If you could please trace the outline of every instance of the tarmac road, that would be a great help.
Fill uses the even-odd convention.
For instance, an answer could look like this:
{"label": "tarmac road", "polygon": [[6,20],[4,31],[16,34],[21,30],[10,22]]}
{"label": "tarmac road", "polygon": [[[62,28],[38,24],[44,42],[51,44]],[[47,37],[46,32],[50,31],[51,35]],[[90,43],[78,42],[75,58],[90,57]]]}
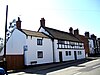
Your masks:
{"label": "tarmac road", "polygon": [[89,74],[94,75],[100,75],[100,58],[96,58],[96,60],[92,60],[88,59],[90,60],[87,59],[83,60],[85,59],[81,60],[68,62],[61,63],[55,64],[45,65],[32,67],[28,68],[18,71],[13,72],[8,74],[9,75],[91,75]]}

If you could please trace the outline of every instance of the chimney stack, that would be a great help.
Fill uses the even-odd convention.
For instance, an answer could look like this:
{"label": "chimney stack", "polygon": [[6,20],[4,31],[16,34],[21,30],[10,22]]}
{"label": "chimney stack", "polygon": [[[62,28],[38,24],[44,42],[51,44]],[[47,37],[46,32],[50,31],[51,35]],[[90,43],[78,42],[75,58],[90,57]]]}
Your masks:
{"label": "chimney stack", "polygon": [[43,18],[41,18],[40,23],[41,26],[45,27],[45,19]]}
{"label": "chimney stack", "polygon": [[93,33],[91,36],[92,39],[96,40],[97,38]]}
{"label": "chimney stack", "polygon": [[89,32],[85,32],[85,35],[88,39],[89,37]]}
{"label": "chimney stack", "polygon": [[71,26],[69,29],[69,33],[73,34],[73,28]]}
{"label": "chimney stack", "polygon": [[16,21],[16,27],[17,29],[21,29],[21,24],[22,20],[21,22],[20,17],[18,17],[18,21]]}
{"label": "chimney stack", "polygon": [[75,30],[74,31],[74,35],[79,35],[79,30],[77,29]]}

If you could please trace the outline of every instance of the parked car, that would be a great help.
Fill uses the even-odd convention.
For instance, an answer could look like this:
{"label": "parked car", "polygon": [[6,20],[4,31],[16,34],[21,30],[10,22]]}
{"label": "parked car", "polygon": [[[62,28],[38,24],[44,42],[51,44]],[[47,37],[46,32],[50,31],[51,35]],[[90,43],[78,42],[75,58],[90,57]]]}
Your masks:
{"label": "parked car", "polygon": [[5,70],[4,69],[0,67],[0,75],[5,75]]}

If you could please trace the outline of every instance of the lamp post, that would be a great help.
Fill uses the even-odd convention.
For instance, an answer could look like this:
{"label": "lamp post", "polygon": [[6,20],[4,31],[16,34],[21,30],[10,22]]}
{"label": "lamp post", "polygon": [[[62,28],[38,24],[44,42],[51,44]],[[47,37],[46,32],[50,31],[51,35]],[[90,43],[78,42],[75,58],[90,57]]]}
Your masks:
{"label": "lamp post", "polygon": [[3,60],[4,64],[4,68],[7,72],[7,68],[6,55],[6,37],[7,27],[7,23],[8,11],[8,4],[6,7],[6,14],[5,27],[5,36],[4,47],[4,51]]}

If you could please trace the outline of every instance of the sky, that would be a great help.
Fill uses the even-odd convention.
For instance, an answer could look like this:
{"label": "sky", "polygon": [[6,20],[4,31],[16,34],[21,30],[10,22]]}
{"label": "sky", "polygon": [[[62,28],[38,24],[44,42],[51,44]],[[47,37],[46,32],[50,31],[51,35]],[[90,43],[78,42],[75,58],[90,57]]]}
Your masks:
{"label": "sky", "polygon": [[45,23],[47,27],[53,28],[56,29],[63,31],[69,32],[69,28],[72,27],[74,28],[72,29],[79,29],[79,33],[83,36],[86,31],[90,32],[90,34],[95,34],[99,39],[100,35],[100,0],[0,0],[0,37],[4,37],[5,17],[6,19],[5,13],[6,15],[6,5],[8,5],[8,24],[7,24],[9,27],[9,23],[12,22],[13,19],[17,19],[19,17],[21,18],[22,24],[22,29],[26,29],[36,31],[39,29],[40,25],[40,19],[44,17],[46,21]]}

